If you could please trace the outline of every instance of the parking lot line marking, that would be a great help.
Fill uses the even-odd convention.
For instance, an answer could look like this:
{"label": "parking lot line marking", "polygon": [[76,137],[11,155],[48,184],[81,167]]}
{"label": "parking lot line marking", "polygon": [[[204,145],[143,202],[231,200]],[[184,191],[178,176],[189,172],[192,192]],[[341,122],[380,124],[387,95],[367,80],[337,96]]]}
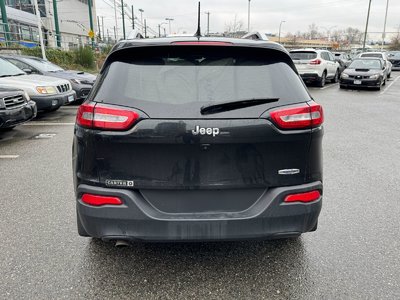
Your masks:
{"label": "parking lot line marking", "polygon": [[19,157],[19,155],[0,155],[0,159],[14,159]]}
{"label": "parking lot line marking", "polygon": [[338,83],[330,85],[329,85],[319,89],[323,90],[331,87],[338,86]]}
{"label": "parking lot line marking", "polygon": [[392,85],[400,78],[400,76],[397,77],[397,78],[393,80],[394,81],[390,83],[380,94],[380,95],[384,94],[387,90],[389,90]]}
{"label": "parking lot line marking", "polygon": [[70,123],[52,122],[48,122],[34,121],[32,122],[31,122],[23,124],[21,125],[28,126],[72,126],[76,124],[74,123]]}

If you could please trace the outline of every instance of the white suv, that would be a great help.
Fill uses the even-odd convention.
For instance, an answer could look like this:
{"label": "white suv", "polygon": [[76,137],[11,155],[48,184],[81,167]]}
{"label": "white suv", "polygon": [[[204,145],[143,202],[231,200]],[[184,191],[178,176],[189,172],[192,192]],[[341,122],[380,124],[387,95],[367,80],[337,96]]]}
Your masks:
{"label": "white suv", "polygon": [[326,80],[330,80],[334,83],[338,82],[340,75],[340,65],[335,59],[334,55],[330,52],[326,50],[304,49],[299,49],[295,50],[291,50],[290,55],[298,71],[304,82],[316,82],[319,87],[324,87]]}

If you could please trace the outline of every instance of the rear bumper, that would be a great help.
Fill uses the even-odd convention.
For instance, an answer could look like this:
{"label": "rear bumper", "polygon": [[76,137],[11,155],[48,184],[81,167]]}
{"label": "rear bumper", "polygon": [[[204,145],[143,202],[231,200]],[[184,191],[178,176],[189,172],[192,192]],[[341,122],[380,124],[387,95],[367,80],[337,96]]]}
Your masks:
{"label": "rear bumper", "polygon": [[15,126],[21,124],[30,120],[36,117],[37,111],[35,102],[31,101],[30,101],[21,107],[16,108],[7,110],[0,110],[0,128],[7,128]]}
{"label": "rear bumper", "polygon": [[321,78],[317,72],[315,73],[306,73],[300,74],[300,75],[304,82],[308,82],[319,81]]}
{"label": "rear bumper", "polygon": [[[84,229],[89,236],[110,240],[120,239],[158,241],[210,241],[215,240],[262,239],[292,236],[313,230],[316,226],[322,203],[322,197],[313,203],[284,203],[283,199],[289,194],[304,192],[318,189],[322,191],[322,182],[317,182],[308,184],[286,187],[272,188],[267,191],[248,209],[238,212],[225,212],[191,213],[178,214],[162,212],[149,204],[139,192],[132,190],[102,188],[85,185],[77,186],[77,215]],[[83,193],[119,196],[123,201],[125,205],[94,207],[82,203],[81,198]]]}
{"label": "rear bumper", "polygon": [[[71,91],[61,94],[50,95],[42,96],[31,96],[31,100],[35,101],[37,106],[37,110],[39,111],[44,110],[52,110],[57,108],[67,103],[76,100],[76,95],[75,91]],[[68,100],[72,98],[70,97],[74,97],[72,101]]]}
{"label": "rear bumper", "polygon": [[76,93],[76,98],[77,100],[86,99],[86,98],[90,92],[92,88],[92,86],[90,85],[73,85],[73,88]]}

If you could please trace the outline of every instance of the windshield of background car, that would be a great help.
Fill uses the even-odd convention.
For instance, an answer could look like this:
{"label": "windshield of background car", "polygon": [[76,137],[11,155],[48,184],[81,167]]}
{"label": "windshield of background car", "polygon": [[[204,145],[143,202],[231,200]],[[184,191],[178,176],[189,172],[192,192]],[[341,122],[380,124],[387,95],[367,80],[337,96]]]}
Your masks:
{"label": "windshield of background car", "polygon": [[279,51],[258,51],[254,49],[240,50],[236,47],[179,46],[171,47],[151,47],[146,50],[120,54],[117,60],[111,63],[107,68],[100,87],[95,97],[95,101],[100,102],[130,106],[143,107],[139,104],[146,102],[174,105],[179,105],[191,103],[203,103],[226,102],[250,99],[269,98],[280,98],[279,103],[291,103],[294,99],[298,102],[309,99],[309,96],[295,71],[290,66],[290,59],[286,54]]}
{"label": "windshield of background car", "polygon": [[21,74],[25,74],[23,71],[11,63],[5,60],[0,58],[0,76],[5,76],[9,75],[11,76]]}
{"label": "windshield of background car", "polygon": [[391,52],[387,55],[389,55],[389,58],[393,58],[400,59],[400,52]]}
{"label": "windshield of background car", "polygon": [[291,55],[292,60],[311,60],[317,58],[317,53],[312,51],[293,51],[295,52],[290,52],[290,57]]}
{"label": "windshield of background car", "polygon": [[352,69],[380,69],[382,68],[381,63],[379,60],[374,60],[370,59],[372,60],[355,60],[350,64],[349,68]]}
{"label": "windshield of background car", "polygon": [[52,63],[47,61],[33,59],[27,58],[25,60],[34,67],[39,70],[43,72],[56,72],[63,71],[63,69]]}
{"label": "windshield of background car", "polygon": [[376,53],[364,53],[366,54],[361,54],[361,57],[369,57],[378,58],[382,58],[383,56],[382,54]]}

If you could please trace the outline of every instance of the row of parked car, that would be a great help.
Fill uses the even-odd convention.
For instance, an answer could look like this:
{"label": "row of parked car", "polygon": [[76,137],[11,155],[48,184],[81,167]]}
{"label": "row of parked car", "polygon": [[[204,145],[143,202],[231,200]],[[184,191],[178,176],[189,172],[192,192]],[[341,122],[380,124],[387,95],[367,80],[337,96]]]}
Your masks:
{"label": "row of parked car", "polygon": [[78,71],[66,70],[46,60],[35,57],[15,55],[0,55],[0,129],[11,129],[17,125],[30,120],[35,117],[38,111],[55,111],[63,105],[79,101],[86,98],[90,91],[96,79],[96,76],[88,73]]}
{"label": "row of parked car", "polygon": [[290,50],[290,55],[296,66],[298,71],[304,82],[317,84],[317,86],[322,87],[329,81],[335,83],[340,82],[340,88],[359,87],[366,87],[379,90],[382,86],[386,84],[387,79],[391,77],[392,70],[400,70],[400,51],[388,52],[368,52],[360,53],[353,57],[347,53],[332,53],[327,50],[305,49]]}

